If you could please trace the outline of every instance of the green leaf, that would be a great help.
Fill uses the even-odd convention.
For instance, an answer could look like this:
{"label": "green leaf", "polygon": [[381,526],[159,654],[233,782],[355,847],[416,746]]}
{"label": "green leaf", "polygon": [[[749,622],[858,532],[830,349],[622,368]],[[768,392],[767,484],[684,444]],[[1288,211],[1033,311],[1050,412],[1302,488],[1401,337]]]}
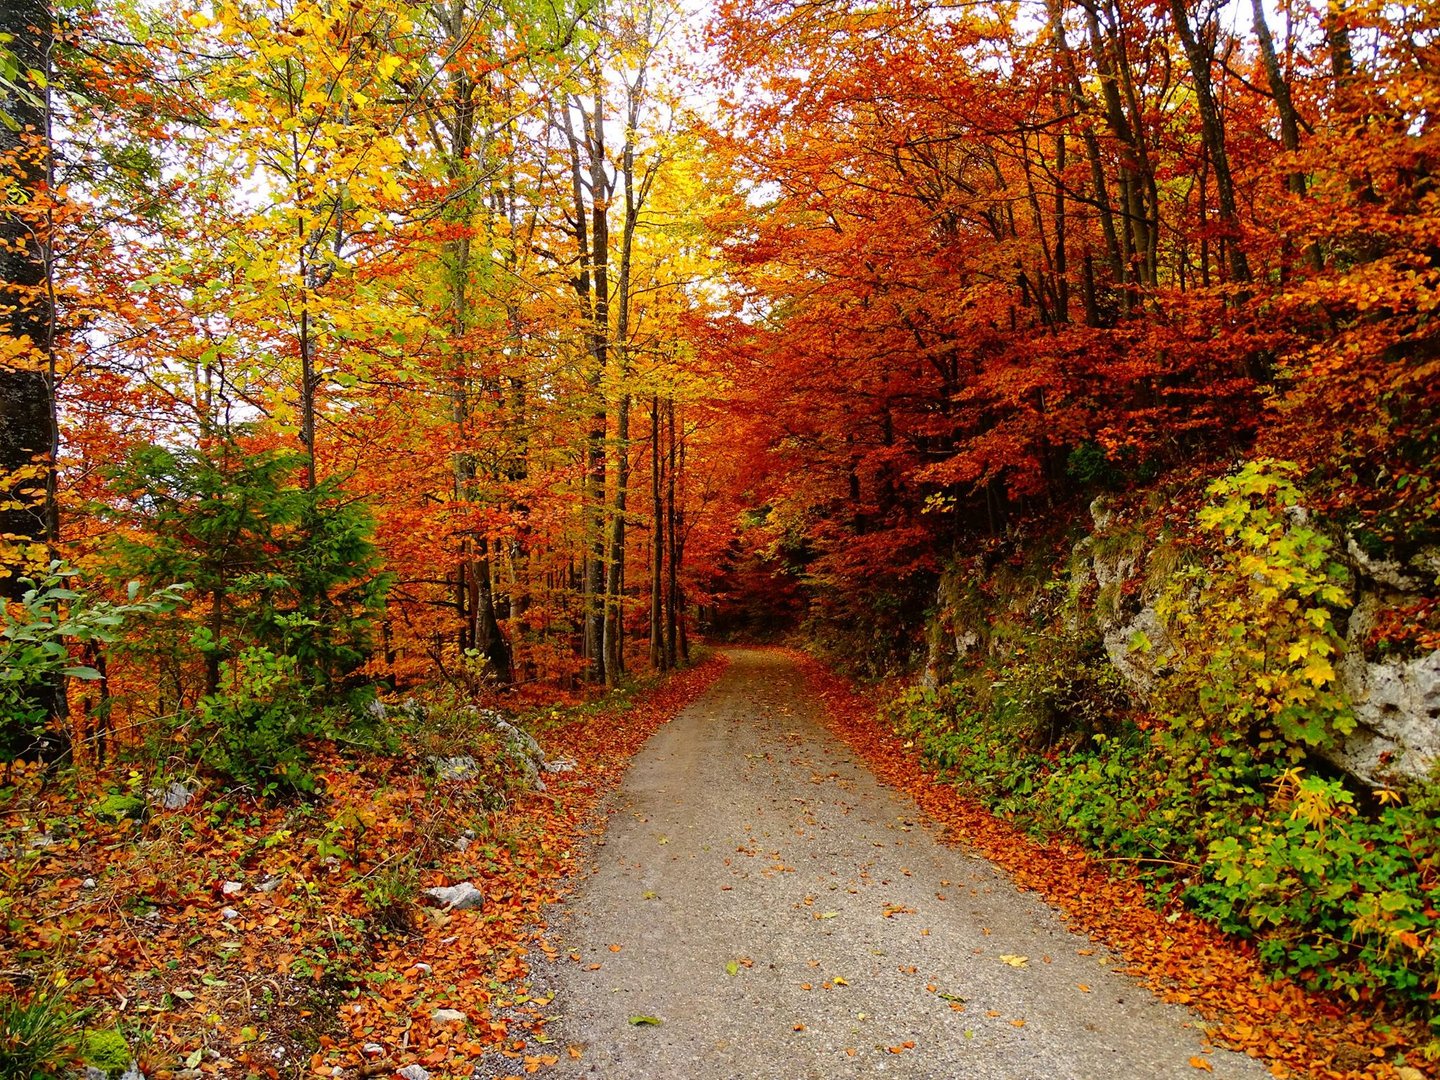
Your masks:
{"label": "green leaf", "polygon": [[62,669],[61,674],[68,677],[88,681],[96,681],[103,678],[103,674],[91,666],[71,666]]}
{"label": "green leaf", "polygon": [[647,1015],[637,1015],[629,1017],[629,1023],[634,1026],[659,1026],[662,1022],[659,1018]]}

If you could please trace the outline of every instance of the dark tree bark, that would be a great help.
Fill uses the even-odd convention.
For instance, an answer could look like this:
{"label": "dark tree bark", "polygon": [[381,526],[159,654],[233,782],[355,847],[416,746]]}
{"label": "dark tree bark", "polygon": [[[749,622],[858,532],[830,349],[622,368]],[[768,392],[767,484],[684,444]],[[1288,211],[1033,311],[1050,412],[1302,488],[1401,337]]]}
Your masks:
{"label": "dark tree bark", "polygon": [[[48,240],[49,222],[42,195],[50,188],[51,150],[46,92],[54,32],[49,0],[3,0],[0,4],[0,40],[18,62],[17,86],[0,101],[11,123],[0,125],[0,168],[21,194],[0,215],[0,333],[26,346],[0,367],[0,567],[7,571],[0,585],[0,595],[14,600],[26,591],[19,579],[48,564],[59,533],[54,466],[58,450],[58,424],[55,404],[54,311]],[[47,730],[31,747],[15,747],[23,754],[36,751],[47,763],[61,759],[69,750],[69,730]],[[55,718],[67,713],[63,678],[57,678],[37,689],[39,700]],[[0,716],[0,728],[8,742],[13,734]],[[30,70],[47,76],[44,81],[26,79]]]}
{"label": "dark tree bark", "polygon": [[664,604],[665,526],[663,496],[660,413],[660,401],[658,395],[651,395],[650,415],[652,528],[650,610],[650,661],[654,670],[667,670],[664,634],[663,608]]}
{"label": "dark tree bark", "polygon": [[1225,147],[1223,127],[1211,77],[1211,57],[1196,36],[1185,7],[1185,0],[1170,0],[1171,13],[1192,73],[1197,107],[1200,115],[1202,134],[1214,172],[1221,219],[1227,231],[1226,250],[1231,280],[1245,284],[1253,279],[1241,240],[1241,232],[1232,176]]}
{"label": "dark tree bark", "polygon": [[[50,545],[58,536],[53,467],[57,446],[53,367],[53,305],[50,297],[45,218],[20,209],[0,214],[0,328],[10,338],[29,343],[18,361],[0,365],[0,517],[0,536],[8,546]],[[41,88],[27,85],[22,74],[20,92],[9,93],[1,105],[19,130],[0,123],[0,167],[17,180],[21,193],[38,195],[47,185],[49,166],[48,112]],[[21,71],[48,71],[53,28],[48,0],[7,0],[0,4],[0,40],[7,39]],[[4,595],[16,598],[20,592],[14,573],[5,578]],[[45,560],[32,551],[28,560],[22,554],[17,565]]]}

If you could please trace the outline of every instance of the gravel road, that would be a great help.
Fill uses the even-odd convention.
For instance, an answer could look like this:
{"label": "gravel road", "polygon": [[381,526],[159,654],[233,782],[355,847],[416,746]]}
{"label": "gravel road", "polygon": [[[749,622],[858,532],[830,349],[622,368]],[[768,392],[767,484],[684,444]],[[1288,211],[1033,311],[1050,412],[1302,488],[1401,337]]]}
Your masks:
{"label": "gravel road", "polygon": [[1244,1056],[1208,1048],[1198,1016],[1163,1003],[1122,973],[1107,950],[1068,931],[1054,912],[984,860],[944,844],[908,798],[884,786],[821,726],[795,665],[775,652],[736,649],[722,678],[648,742],[613,800],[606,838],[595,846],[590,872],[550,918],[559,961],[535,967],[534,986],[555,991],[548,1033],[562,1062],[547,1075],[614,1079],[907,1077],[1038,1080],[1207,1076],[1190,1058],[1209,1064],[1215,1077],[1266,1077],[1269,1071]]}

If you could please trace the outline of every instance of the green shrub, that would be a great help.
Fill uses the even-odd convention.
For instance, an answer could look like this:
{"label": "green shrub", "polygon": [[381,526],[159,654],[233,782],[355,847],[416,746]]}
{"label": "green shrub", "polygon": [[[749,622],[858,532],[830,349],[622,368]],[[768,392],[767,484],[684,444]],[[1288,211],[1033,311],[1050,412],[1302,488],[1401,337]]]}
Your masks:
{"label": "green shrub", "polygon": [[72,659],[71,645],[114,641],[126,621],[175,609],[183,600],[184,585],[171,585],[140,600],[138,583],[131,583],[127,602],[119,604],[96,600],[70,587],[79,572],[54,561],[42,579],[20,579],[25,588],[17,606],[0,605],[0,761],[10,762],[40,749],[47,739],[47,730],[65,679],[97,680],[101,673]]}
{"label": "green shrub", "polygon": [[77,1028],[82,1021],[83,1014],[72,1012],[58,989],[47,988],[22,1001],[18,996],[0,997],[0,1080],[48,1080],[62,1076],[64,1060],[73,1045]]}
{"label": "green shrub", "polygon": [[1335,620],[1349,603],[1347,570],[1332,558],[1332,542],[1305,519],[1292,464],[1262,458],[1209,485],[1212,502],[1198,514],[1201,528],[1220,537],[1220,547],[1208,564],[1192,566],[1174,578],[1156,603],[1176,650],[1158,696],[1173,726],[1255,745],[1268,753],[1296,762],[1354,728],[1354,719],[1339,692],[1332,659],[1342,647]]}
{"label": "green shrub", "polygon": [[1266,962],[1312,986],[1347,990],[1353,998],[1378,988],[1427,1011],[1440,986],[1440,916],[1433,907],[1435,890],[1440,887],[1440,786],[1425,785],[1408,804],[1389,792],[1377,815],[1357,809],[1355,797],[1340,782],[1290,769],[1282,775],[1266,815],[1240,835],[1223,837],[1210,845],[1205,883],[1190,891],[1195,908],[1231,933],[1254,938]]}
{"label": "green shrub", "polygon": [[200,700],[195,715],[205,732],[201,760],[230,780],[253,785],[263,793],[315,791],[315,781],[308,771],[309,755],[304,741],[324,730],[319,711],[312,703],[312,691],[301,676],[298,659],[259,647],[243,648],[234,660],[222,666],[221,690]]}
{"label": "green shrub", "polygon": [[361,896],[370,911],[372,920],[383,930],[402,932],[411,929],[415,901],[420,885],[419,872],[412,859],[404,858],[376,870],[361,883]]}

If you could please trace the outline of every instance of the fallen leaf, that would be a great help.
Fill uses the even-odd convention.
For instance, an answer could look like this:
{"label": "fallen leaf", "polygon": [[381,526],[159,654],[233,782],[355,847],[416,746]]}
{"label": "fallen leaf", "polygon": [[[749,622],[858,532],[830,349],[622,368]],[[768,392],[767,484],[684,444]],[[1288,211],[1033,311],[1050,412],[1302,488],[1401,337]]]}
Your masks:
{"label": "fallen leaf", "polygon": [[629,1023],[634,1026],[659,1026],[662,1022],[659,1018],[647,1015],[637,1015],[629,1017]]}
{"label": "fallen leaf", "polygon": [[1024,968],[1028,961],[1028,957],[1022,955],[1010,954],[1000,954],[999,959],[1007,965],[1018,968]]}
{"label": "fallen leaf", "polygon": [[1213,1067],[1210,1062],[1198,1056],[1190,1056],[1189,1063],[1193,1068],[1209,1072],[1213,1071]]}

